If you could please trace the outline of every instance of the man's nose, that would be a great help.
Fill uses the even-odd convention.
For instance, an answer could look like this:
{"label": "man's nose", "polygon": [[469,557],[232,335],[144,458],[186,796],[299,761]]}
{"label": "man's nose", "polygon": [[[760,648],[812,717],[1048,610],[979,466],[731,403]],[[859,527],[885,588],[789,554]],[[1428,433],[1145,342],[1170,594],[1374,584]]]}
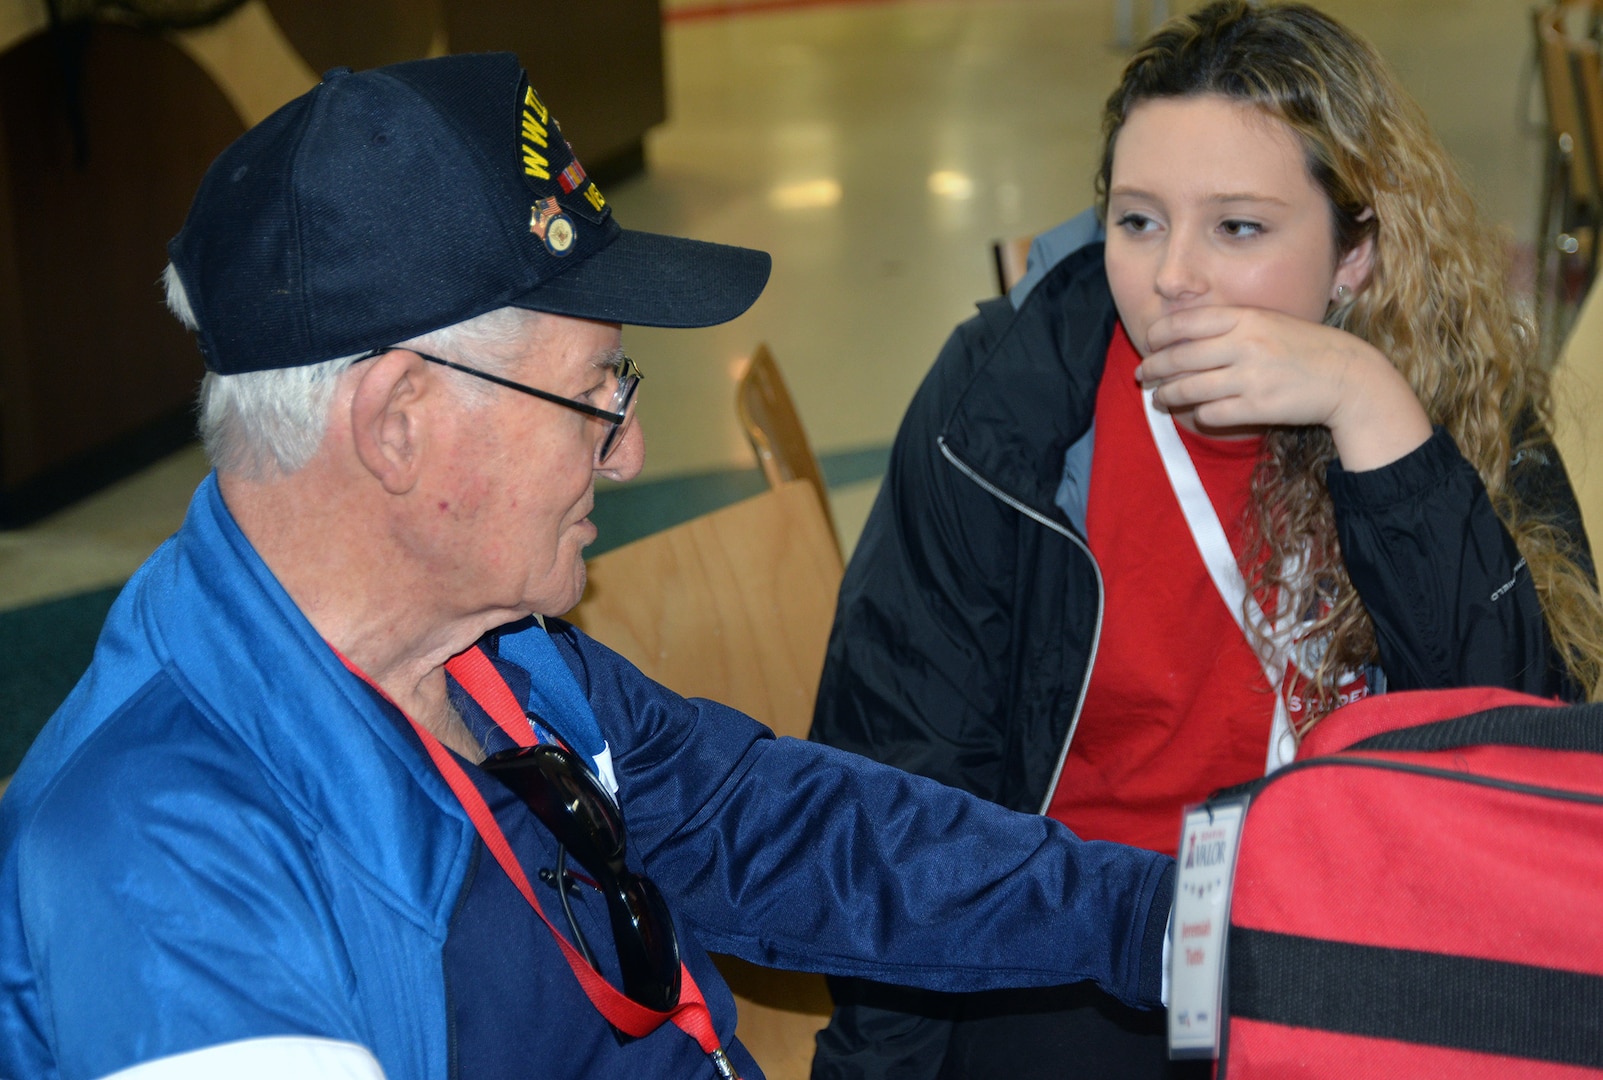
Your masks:
{"label": "man's nose", "polygon": [[635,415],[623,433],[618,444],[612,451],[604,464],[597,467],[597,473],[609,479],[621,482],[631,480],[640,473],[644,460],[644,445],[643,426],[640,417]]}

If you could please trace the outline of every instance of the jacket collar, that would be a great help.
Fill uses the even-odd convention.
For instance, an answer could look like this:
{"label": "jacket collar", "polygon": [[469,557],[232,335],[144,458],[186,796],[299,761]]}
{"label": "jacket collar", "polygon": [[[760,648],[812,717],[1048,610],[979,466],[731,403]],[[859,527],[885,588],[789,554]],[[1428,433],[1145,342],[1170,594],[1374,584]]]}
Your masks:
{"label": "jacket collar", "polygon": [[944,424],[942,438],[948,450],[988,483],[1035,511],[1060,522],[1066,519],[1053,500],[1063,476],[1064,455],[1069,447],[1089,430],[1107,350],[1117,318],[1103,268],[1103,245],[1097,242],[1078,249],[1056,265],[1028,295],[1015,313],[1004,299],[982,305],[980,340],[973,347],[981,351],[974,375]]}
{"label": "jacket collar", "polygon": [[402,716],[347,670],[286,593],[233,520],[212,474],[201,484],[156,580],[147,581],[143,616],[168,669],[196,708],[211,722],[235,734],[260,763],[287,803],[319,833],[319,843],[334,843],[381,881],[398,887],[413,919],[443,936],[471,853],[474,834],[460,806],[427,758]]}

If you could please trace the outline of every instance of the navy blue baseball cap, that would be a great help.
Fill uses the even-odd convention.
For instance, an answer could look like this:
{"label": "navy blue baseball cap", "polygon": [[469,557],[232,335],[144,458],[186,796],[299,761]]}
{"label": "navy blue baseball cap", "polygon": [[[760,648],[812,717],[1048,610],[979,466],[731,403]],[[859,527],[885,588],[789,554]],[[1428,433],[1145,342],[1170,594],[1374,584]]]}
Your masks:
{"label": "navy blue baseball cap", "polygon": [[199,324],[199,344],[209,370],[224,374],[305,365],[385,347],[504,306],[618,323],[666,327],[708,326],[732,319],[753,304],[769,278],[770,257],[761,251],[620,229],[605,198],[582,167],[513,54],[473,54],[409,62],[358,73],[339,68],[236,140],[210,165],[169,254]]}

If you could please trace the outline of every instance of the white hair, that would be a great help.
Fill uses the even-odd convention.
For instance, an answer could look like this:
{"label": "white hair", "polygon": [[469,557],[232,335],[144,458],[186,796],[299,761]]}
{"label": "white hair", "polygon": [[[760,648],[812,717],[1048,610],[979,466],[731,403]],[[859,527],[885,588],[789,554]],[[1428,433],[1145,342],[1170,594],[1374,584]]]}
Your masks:
{"label": "white hair", "polygon": [[[369,354],[361,353],[301,366],[224,375],[207,371],[200,387],[198,426],[207,456],[215,469],[259,480],[296,472],[313,459],[327,431],[336,386],[343,373]],[[490,311],[467,321],[432,331],[396,345],[471,364],[494,374],[508,374],[524,350],[532,324],[542,317],[536,312],[510,307]],[[170,263],[162,274],[168,308],[190,331],[198,330],[198,321],[177,271]],[[448,380],[467,407],[475,407],[490,399],[495,387],[485,381],[446,369]]]}

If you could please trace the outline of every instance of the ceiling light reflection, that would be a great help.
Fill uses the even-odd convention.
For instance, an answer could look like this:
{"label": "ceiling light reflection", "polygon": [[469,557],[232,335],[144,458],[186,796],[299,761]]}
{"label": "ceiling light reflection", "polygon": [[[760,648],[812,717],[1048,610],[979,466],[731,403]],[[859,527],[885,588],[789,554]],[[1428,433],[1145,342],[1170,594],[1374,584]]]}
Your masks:
{"label": "ceiling light reflection", "polygon": [[770,203],[776,208],[782,210],[798,210],[833,207],[841,201],[842,189],[838,181],[826,178],[782,184],[770,190],[769,197]]}
{"label": "ceiling light reflection", "polygon": [[968,199],[973,195],[974,187],[973,180],[966,174],[952,170],[940,170],[930,174],[927,181],[927,186],[930,193],[939,196],[954,199]]}

